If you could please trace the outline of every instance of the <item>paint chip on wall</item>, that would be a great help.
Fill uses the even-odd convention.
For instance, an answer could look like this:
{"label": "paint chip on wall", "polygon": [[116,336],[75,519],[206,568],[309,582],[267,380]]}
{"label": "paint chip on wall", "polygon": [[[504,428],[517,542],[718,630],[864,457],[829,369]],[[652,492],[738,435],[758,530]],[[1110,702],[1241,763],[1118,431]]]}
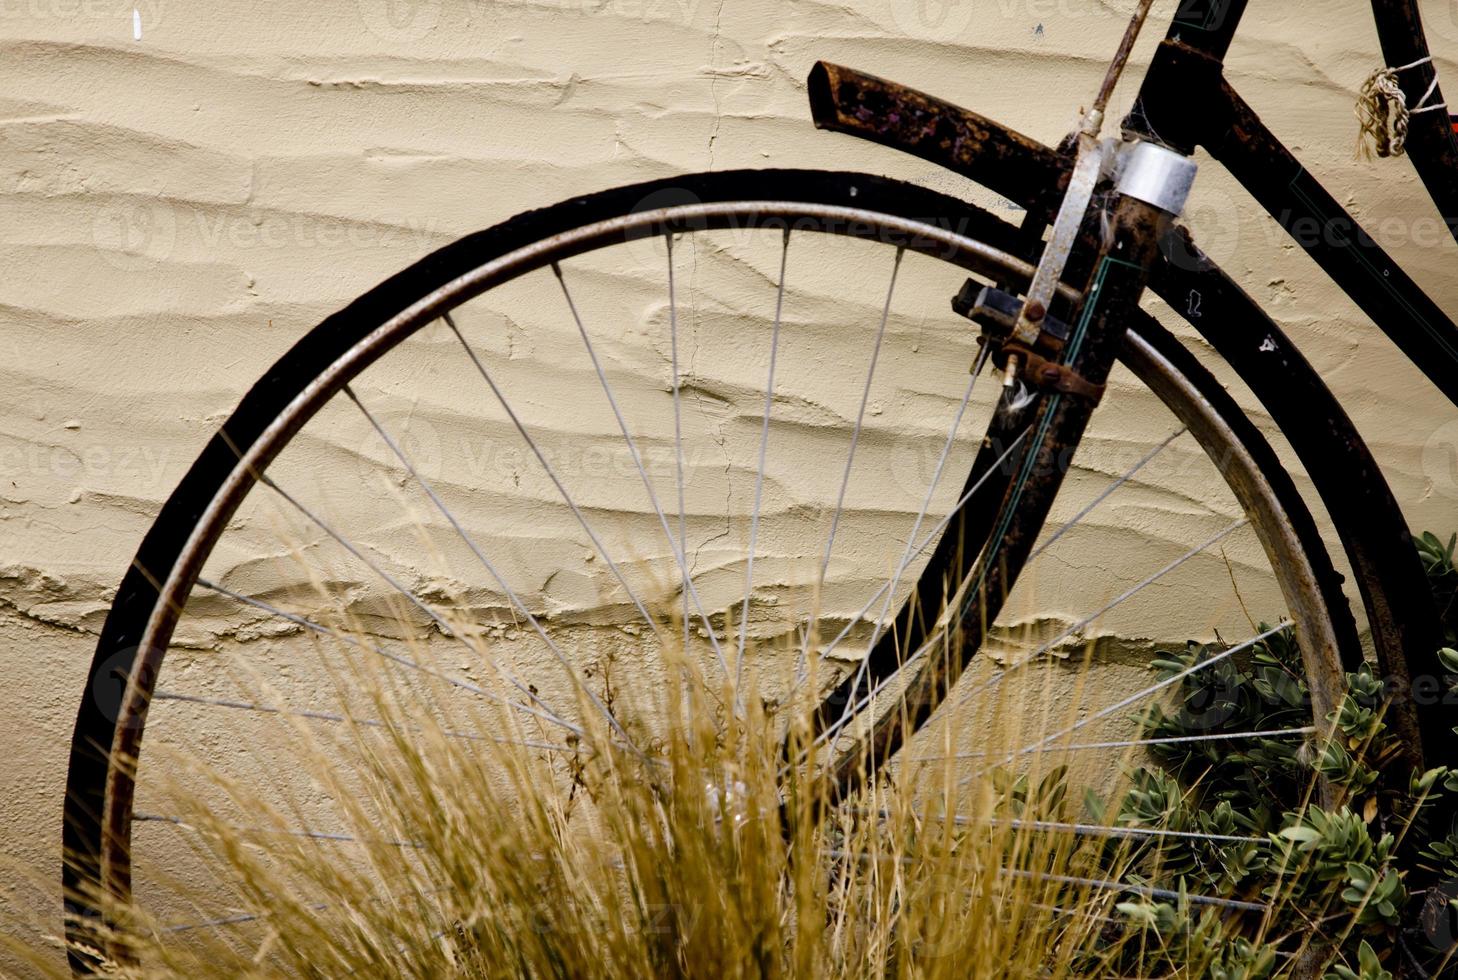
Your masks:
{"label": "paint chip on wall", "polygon": [[134,41],[140,41],[142,34],[141,17],[138,9],[134,7],[132,21],[133,33]]}

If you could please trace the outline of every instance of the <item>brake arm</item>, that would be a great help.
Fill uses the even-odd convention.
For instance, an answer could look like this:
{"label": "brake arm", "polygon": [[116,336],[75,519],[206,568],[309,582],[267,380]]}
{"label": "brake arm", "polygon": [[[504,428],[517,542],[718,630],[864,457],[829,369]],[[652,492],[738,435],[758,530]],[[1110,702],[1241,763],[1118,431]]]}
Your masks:
{"label": "brake arm", "polygon": [[1065,364],[1049,360],[1032,349],[1014,347],[1017,353],[1009,356],[1020,356],[1022,360],[1019,376],[1040,390],[1056,392],[1098,403],[1106,390],[1105,384],[1094,384]]}

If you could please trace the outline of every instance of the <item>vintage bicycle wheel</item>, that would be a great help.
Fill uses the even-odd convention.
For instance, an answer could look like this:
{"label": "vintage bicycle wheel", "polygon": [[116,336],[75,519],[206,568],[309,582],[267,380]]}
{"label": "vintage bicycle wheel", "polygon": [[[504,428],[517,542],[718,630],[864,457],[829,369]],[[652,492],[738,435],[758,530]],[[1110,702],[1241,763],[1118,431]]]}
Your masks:
{"label": "vintage bicycle wheel", "polygon": [[[744,171],[690,176],[607,191],[523,215],[449,246],[384,283],[311,331],[257,383],[189,471],[147,536],[111,607],[77,716],[64,813],[72,939],[103,914],[81,886],[149,902],[185,829],[157,805],[141,743],[176,746],[269,794],[290,792],[301,765],[269,754],[267,732],[288,716],[327,727],[358,708],[337,704],[330,664],[307,667],[303,651],[324,635],[340,659],[368,657],[407,678],[426,675],[466,702],[487,698],[531,719],[550,753],[599,713],[627,740],[653,741],[652,695],[667,688],[662,650],[674,644],[733,691],[785,705],[811,683],[823,740],[849,748],[896,703],[895,669],[926,662],[947,619],[929,598],[955,588],[988,519],[1018,520],[999,501],[1023,434],[992,441],[1021,396],[985,376],[975,327],[948,304],[967,279],[1012,286],[1031,274],[1015,229],[966,204],[916,186],[864,175],[806,171]],[[1153,651],[1196,638],[1219,645],[1208,666],[1249,653],[1278,627],[1295,628],[1311,699],[1274,738],[1311,739],[1340,693],[1342,664],[1360,658],[1355,627],[1314,525],[1270,447],[1192,355],[1154,323],[1140,321],[1059,494],[1046,532],[973,663],[941,712],[971,768],[991,729],[1005,728],[1009,760],[1052,749],[1092,759],[1079,778],[1106,785],[1147,741],[1130,713],[1171,690],[1147,672]],[[337,847],[326,799],[302,833]],[[891,638],[901,651],[890,668],[870,656]]]}

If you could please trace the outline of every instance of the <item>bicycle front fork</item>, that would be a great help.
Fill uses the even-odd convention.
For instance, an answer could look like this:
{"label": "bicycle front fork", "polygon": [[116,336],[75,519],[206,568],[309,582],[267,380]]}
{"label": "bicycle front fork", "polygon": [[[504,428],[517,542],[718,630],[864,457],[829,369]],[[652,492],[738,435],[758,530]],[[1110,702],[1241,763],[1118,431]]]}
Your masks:
{"label": "bicycle front fork", "polygon": [[[861,734],[861,750],[845,753],[833,779],[835,797],[852,793],[893,756],[942,701],[980,647],[1031,552],[1106,383],[1162,239],[1183,202],[1193,176],[1193,163],[1168,150],[1147,143],[1108,144],[1102,174],[1114,180],[1093,199],[1101,201],[1083,216],[1077,243],[1065,255],[1067,273],[1085,277],[1081,292],[1059,287],[1050,309],[1028,311],[1029,301],[985,286],[974,299],[965,288],[952,305],[979,323],[992,361],[1010,382],[967,482],[971,487],[990,479],[1001,496],[987,494],[991,506],[972,506],[962,516],[960,530],[946,534],[931,563],[945,565],[948,586],[956,586],[949,619],[938,615],[933,596],[914,597],[870,655],[870,669],[850,677],[829,704],[855,703],[906,662],[908,649],[932,646],[938,621],[953,631],[952,642],[936,644],[907,683],[902,706]],[[976,558],[964,578],[957,563],[963,557]],[[1030,332],[1017,328],[1030,320],[1038,328]]]}

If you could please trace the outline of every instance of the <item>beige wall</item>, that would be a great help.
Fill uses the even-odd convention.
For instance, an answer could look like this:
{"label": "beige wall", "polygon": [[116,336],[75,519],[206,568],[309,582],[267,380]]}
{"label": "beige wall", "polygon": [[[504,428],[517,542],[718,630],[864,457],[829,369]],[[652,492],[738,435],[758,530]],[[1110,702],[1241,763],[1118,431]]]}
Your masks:
{"label": "beige wall", "polygon": [[[199,448],[255,377],[309,326],[384,276],[459,235],[572,194],[680,171],[747,166],[819,166],[887,173],[951,190],[961,187],[919,162],[809,126],[802,79],[817,57],[855,65],[969,105],[1046,141],[1057,140],[1092,91],[1132,4],[1126,0],[946,0],[943,21],[929,26],[943,0],[541,0],[378,0],[282,5],[144,0],[136,7],[118,0],[0,0],[0,655],[10,693],[0,744],[0,833],[8,855],[49,875],[56,860],[60,791],[71,720],[109,595],[154,513]],[[1350,408],[1416,526],[1458,528],[1458,415],[1213,166],[1200,178],[1190,218],[1207,246],[1288,328]],[[1257,1],[1229,70],[1251,102],[1447,309],[1458,311],[1453,250],[1405,163],[1354,161],[1353,91],[1379,58],[1365,6],[1355,0]],[[1458,6],[1437,0],[1423,5],[1443,70],[1458,68]]]}

